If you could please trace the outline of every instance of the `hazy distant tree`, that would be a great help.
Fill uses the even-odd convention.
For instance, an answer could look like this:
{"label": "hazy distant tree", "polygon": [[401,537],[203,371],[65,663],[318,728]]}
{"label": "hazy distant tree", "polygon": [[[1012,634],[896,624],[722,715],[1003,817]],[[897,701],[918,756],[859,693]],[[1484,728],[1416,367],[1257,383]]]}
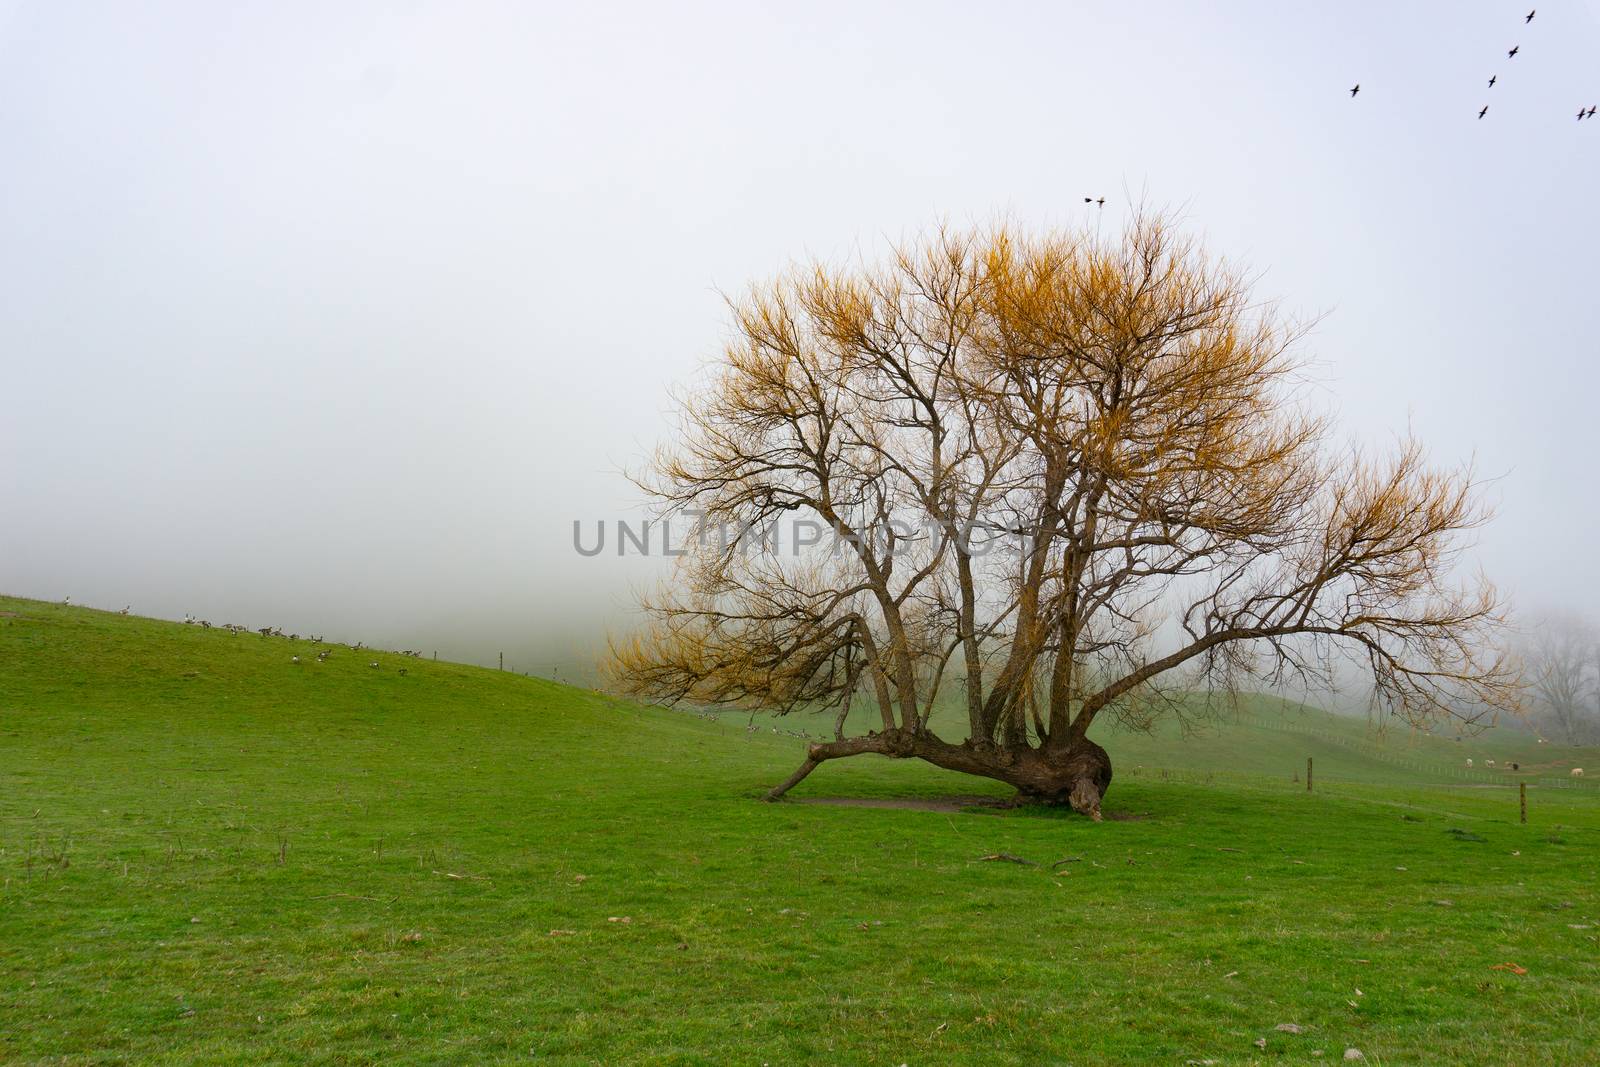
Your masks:
{"label": "hazy distant tree", "polygon": [[[1146,722],[1183,692],[1315,674],[1353,650],[1385,706],[1413,721],[1479,716],[1510,702],[1513,677],[1496,649],[1497,599],[1487,583],[1450,584],[1461,535],[1483,520],[1469,475],[1431,470],[1414,442],[1381,462],[1329,447],[1327,426],[1298,402],[1297,332],[1252,298],[1244,277],[1151,217],[1110,239],[1084,233],[1021,234],[1004,227],[936,234],[874,267],[800,269],[733,304],[733,339],[705,385],[684,401],[682,434],[641,479],[669,516],[760,531],[781,518],[778,542],[709,538],[683,559],[676,578],[646,604],[650,626],[613,646],[612,678],[636,694],[778,710],[835,708],[835,740],[810,745],[804,764],[770,795],[779,796],[823,761],[865,753],[908,758],[1009,782],[1027,797],[1066,802],[1095,818],[1112,773],[1108,754],[1087,735],[1102,713]],[[964,695],[965,740],[946,740],[929,723],[940,685]],[[845,710],[859,693],[875,709],[876,729],[847,736]],[[791,536],[801,516],[842,536],[799,549]]]}
{"label": "hazy distant tree", "polygon": [[1547,734],[1574,745],[1600,742],[1600,633],[1590,621],[1570,612],[1556,612],[1539,615],[1526,635],[1523,656],[1536,720]]}

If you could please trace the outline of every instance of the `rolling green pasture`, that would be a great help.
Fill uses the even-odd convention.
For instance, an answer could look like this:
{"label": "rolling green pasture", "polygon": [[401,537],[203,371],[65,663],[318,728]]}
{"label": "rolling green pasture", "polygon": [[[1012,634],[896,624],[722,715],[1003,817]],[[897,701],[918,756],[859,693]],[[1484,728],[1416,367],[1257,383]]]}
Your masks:
{"label": "rolling green pasture", "polygon": [[[801,759],[800,723],[701,718],[506,673],[337,646],[324,664],[313,645],[0,597],[0,1063],[488,1063],[923,1064],[1306,1063],[1339,1061],[1348,1047],[1381,1064],[1592,1064],[1600,1060],[1600,791],[1565,774],[1585,759],[1600,778],[1600,751],[1564,750],[1506,730],[1469,740],[1372,734],[1364,724],[1262,700],[1209,733],[1100,734],[1118,767],[1102,825],[1057,812],[894,809],[799,802],[829,797],[923,799],[1003,791],[921,765],[864,759],[823,766],[782,805],[754,799]],[[1463,770],[1466,757],[1523,763],[1523,771]],[[1529,782],[1530,822],[1518,823],[1515,782]],[[1315,757],[1317,791],[1295,780]]]}

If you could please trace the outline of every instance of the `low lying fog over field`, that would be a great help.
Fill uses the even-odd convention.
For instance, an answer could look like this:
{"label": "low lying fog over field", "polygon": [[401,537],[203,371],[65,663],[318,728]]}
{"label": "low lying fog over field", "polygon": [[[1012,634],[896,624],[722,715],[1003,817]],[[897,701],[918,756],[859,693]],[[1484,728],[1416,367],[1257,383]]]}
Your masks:
{"label": "low lying fog over field", "polygon": [[[941,221],[1118,228],[1138,206],[1171,210],[1213,249],[1259,269],[1258,290],[1319,321],[1303,344],[1317,359],[1309,391],[1353,440],[1383,449],[1409,430],[1444,464],[1474,463],[1500,513],[1481,534],[1475,560],[1525,607],[1599,614],[1593,466],[1600,302],[1594,295],[1600,127],[1572,114],[1600,94],[1590,50],[1600,6],[1579,4],[1508,63],[1498,20],[1440,16],[1453,5],[1327,7],[1085,4],[976,23],[968,5],[922,7],[917,18],[843,5],[549,7],[542,5],[190,5],[157,19],[151,6],[0,3],[0,350],[7,396],[0,434],[0,590],[17,595],[359,640],[584,681],[607,630],[628,625],[635,590],[660,574],[660,558],[617,557],[615,522],[636,519],[641,496],[624,476],[674,431],[672,391],[689,389],[729,335],[724,298],[800,259],[866,256]],[[608,525],[606,550],[590,558],[573,549],[573,522]]]}

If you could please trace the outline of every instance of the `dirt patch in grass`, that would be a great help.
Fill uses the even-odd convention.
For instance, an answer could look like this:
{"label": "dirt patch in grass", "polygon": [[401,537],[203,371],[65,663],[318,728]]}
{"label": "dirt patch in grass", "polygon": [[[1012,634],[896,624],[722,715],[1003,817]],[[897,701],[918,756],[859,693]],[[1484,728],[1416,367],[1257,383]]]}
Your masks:
{"label": "dirt patch in grass", "polygon": [[820,797],[792,798],[793,803],[829,806],[904,810],[920,810],[949,813],[955,813],[971,807],[1000,808],[1008,805],[1007,799],[990,796],[948,796],[944,797],[905,798]]}
{"label": "dirt patch in grass", "polygon": [[[881,797],[823,797],[789,798],[792,803],[827,806],[903,810],[919,810],[946,813],[955,813],[975,808],[996,811],[1014,810],[1018,807],[1014,799],[989,795],[960,795],[956,796],[905,798]],[[1148,812],[1107,812],[1102,816],[1109,821],[1142,821],[1151,818]]]}

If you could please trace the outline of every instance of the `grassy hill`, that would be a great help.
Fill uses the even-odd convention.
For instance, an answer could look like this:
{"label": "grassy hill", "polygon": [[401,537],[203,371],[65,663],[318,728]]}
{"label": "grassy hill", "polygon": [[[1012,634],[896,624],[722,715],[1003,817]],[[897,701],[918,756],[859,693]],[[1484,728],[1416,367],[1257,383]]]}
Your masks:
{"label": "grassy hill", "polygon": [[[1471,740],[1369,736],[1363,724],[1257,702],[1211,733],[1101,736],[1119,767],[1103,825],[1044,812],[954,812],[754,802],[801,758],[795,723],[716,721],[489,670],[336,647],[325,663],[311,644],[0,598],[0,1062],[98,1063],[1182,1063],[1327,1062],[1354,1046],[1381,1063],[1592,1063],[1600,1038],[1600,793],[1562,779],[1564,761],[1600,761],[1507,733]],[[860,760],[823,767],[796,792],[803,797],[926,797],[1002,790],[920,765]],[[1464,760],[1524,755],[1525,772],[1464,771]],[[1513,779],[1531,781],[1529,825],[1518,824]],[[1318,792],[1291,780],[1315,756]],[[1039,865],[983,860],[1002,852]]]}
{"label": "grassy hill", "polygon": [[1413,731],[1402,723],[1386,727],[1362,719],[1336,715],[1271,697],[1248,697],[1240,708],[1187,734],[1169,720],[1150,735],[1112,731],[1103,741],[1118,748],[1124,767],[1129,764],[1281,777],[1303,772],[1306,756],[1314,757],[1317,777],[1383,784],[1496,785],[1511,787],[1522,781],[1536,787],[1600,790],[1600,782],[1572,782],[1570,769],[1594,764],[1596,751],[1541,742],[1531,733],[1503,726],[1461,737],[1445,728],[1434,734]]}

